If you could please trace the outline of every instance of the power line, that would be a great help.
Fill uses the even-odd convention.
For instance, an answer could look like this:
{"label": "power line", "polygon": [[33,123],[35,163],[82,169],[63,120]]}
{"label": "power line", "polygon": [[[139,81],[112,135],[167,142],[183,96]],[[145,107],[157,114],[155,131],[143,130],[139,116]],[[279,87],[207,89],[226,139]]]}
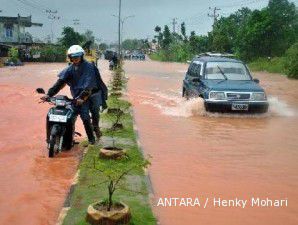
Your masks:
{"label": "power line", "polygon": [[46,9],[48,9],[51,8],[46,5],[42,3],[35,0],[25,0],[28,1],[41,8]]}
{"label": "power line", "polygon": [[57,10],[53,10],[47,7],[45,7],[36,3],[34,3],[28,0],[14,0],[17,1],[19,3],[20,3],[27,8],[29,8],[33,9],[40,14],[44,15],[52,12],[54,13],[58,11]]}
{"label": "power line", "polygon": [[24,5],[28,6],[35,9],[43,11],[44,10],[35,5],[25,0],[16,0],[18,1]]}
{"label": "power line", "polygon": [[267,0],[244,0],[231,4],[225,5],[221,5],[218,7],[223,8],[230,8],[242,6],[242,7],[245,6],[257,3],[263,1],[269,1]]}
{"label": "power line", "polygon": [[[19,0],[14,0],[19,6],[20,4],[22,8],[20,8],[30,14],[32,14],[32,7],[30,7],[26,4],[23,2]],[[14,8],[15,12],[17,12],[19,11]],[[39,13],[41,12],[39,11],[38,11]]]}
{"label": "power line", "polygon": [[196,20],[200,17],[204,15],[205,15],[205,11],[203,12],[197,13],[192,16],[181,19],[181,20],[185,22],[193,20]]}
{"label": "power line", "polygon": [[41,6],[35,3],[28,0],[23,0],[21,1],[28,5],[39,10],[45,11],[44,10],[47,8],[44,8]]}
{"label": "power line", "polygon": [[32,14],[32,10],[36,10],[34,11],[39,14],[44,16],[45,10],[42,9],[38,7],[27,2],[25,1],[27,0],[13,0],[16,2],[20,5],[23,5],[21,6],[23,10],[27,11],[28,13]]}

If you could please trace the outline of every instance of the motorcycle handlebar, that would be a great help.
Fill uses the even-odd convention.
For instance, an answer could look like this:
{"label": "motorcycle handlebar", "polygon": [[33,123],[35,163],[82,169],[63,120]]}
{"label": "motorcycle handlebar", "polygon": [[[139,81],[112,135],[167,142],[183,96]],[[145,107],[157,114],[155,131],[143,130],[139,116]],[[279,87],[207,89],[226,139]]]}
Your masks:
{"label": "motorcycle handlebar", "polygon": [[[43,100],[42,101],[38,103],[42,103],[46,102],[55,104],[55,102],[57,98],[55,97],[49,97],[46,99],[44,99],[43,97],[39,99]],[[70,105],[71,104],[75,104],[76,100],[77,99],[68,99],[70,98],[66,99],[65,98],[66,104]]]}

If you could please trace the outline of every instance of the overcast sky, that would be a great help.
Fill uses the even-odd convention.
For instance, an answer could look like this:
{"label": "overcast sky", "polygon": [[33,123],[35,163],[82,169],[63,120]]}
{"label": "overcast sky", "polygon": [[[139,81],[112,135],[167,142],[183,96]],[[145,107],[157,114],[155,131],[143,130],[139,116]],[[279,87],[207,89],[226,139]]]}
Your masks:
{"label": "overcast sky", "polygon": [[[126,20],[124,26],[124,39],[129,38],[152,38],[154,35],[154,28],[157,24],[163,27],[166,24],[173,28],[171,23],[173,18],[177,18],[178,24],[176,28],[180,30],[180,23],[185,21],[188,34],[193,30],[198,34],[207,34],[211,29],[213,19],[207,16],[208,11],[210,13],[209,7],[217,7],[222,9],[218,12],[220,16],[226,16],[240,8],[246,6],[252,9],[260,9],[264,7],[268,4],[268,0],[212,0],[208,1],[200,0],[122,0],[122,13],[123,17],[134,15],[134,17]],[[83,32],[87,29],[93,30],[95,36],[105,42],[111,43],[117,41],[117,18],[112,16],[118,13],[118,0],[16,0],[0,0],[0,16],[15,16],[19,13],[23,16],[32,15],[32,22],[39,22],[44,24],[42,28],[28,28],[27,30],[34,35],[34,37],[44,38],[51,33],[51,25],[52,21],[48,19],[48,14],[44,11],[47,9],[59,12],[55,15],[61,18],[53,22],[53,28],[55,37],[59,37],[63,26],[73,26],[73,19],[80,19],[80,25],[75,25],[78,31]],[[298,6],[298,0],[291,0]]]}

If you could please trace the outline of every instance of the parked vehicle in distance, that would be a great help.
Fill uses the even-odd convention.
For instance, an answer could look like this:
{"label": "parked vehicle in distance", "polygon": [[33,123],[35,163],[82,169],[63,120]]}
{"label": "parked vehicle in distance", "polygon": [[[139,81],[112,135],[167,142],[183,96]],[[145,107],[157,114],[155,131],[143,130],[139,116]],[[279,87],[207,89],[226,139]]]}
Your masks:
{"label": "parked vehicle in distance", "polygon": [[104,55],[104,59],[109,60],[111,60],[114,55],[116,54],[117,56],[117,52],[113,50],[105,50]]}
{"label": "parked vehicle in distance", "polygon": [[132,60],[140,60],[144,61],[145,59],[145,54],[143,52],[135,50],[135,51],[132,52],[131,57]]}
{"label": "parked vehicle in distance", "polygon": [[22,62],[19,60],[18,60],[15,62],[11,61],[13,60],[7,59],[4,63],[5,66],[23,66],[24,65],[23,62]]}
{"label": "parked vehicle in distance", "polygon": [[124,59],[131,60],[131,55],[132,55],[130,51],[126,50],[128,51],[125,51],[123,55],[124,55]]}
{"label": "parked vehicle in distance", "polygon": [[246,65],[242,61],[226,57],[223,55],[218,55],[214,56],[209,54],[204,54],[193,59],[189,67],[183,82],[183,86],[182,95],[188,99],[192,97],[200,97],[204,99],[205,110],[213,112],[237,112],[264,113],[268,111],[269,105],[264,89],[259,84],[259,79],[253,79]]}

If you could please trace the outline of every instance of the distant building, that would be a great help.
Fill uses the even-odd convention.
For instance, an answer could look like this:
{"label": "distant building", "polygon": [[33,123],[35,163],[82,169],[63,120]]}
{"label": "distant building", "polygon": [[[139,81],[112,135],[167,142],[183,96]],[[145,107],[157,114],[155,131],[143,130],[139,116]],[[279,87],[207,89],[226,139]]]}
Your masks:
{"label": "distant building", "polygon": [[33,23],[31,20],[31,16],[25,17],[21,17],[18,13],[18,17],[7,17],[1,16],[0,19],[0,43],[4,44],[13,45],[31,44],[33,43],[33,39],[31,34],[27,32],[26,32],[25,28],[29,27],[36,26],[42,27],[43,24],[39,23]]}
{"label": "distant building", "polygon": [[3,44],[0,43],[0,58],[3,57],[7,57],[8,56],[8,52],[11,47],[11,46]]}

